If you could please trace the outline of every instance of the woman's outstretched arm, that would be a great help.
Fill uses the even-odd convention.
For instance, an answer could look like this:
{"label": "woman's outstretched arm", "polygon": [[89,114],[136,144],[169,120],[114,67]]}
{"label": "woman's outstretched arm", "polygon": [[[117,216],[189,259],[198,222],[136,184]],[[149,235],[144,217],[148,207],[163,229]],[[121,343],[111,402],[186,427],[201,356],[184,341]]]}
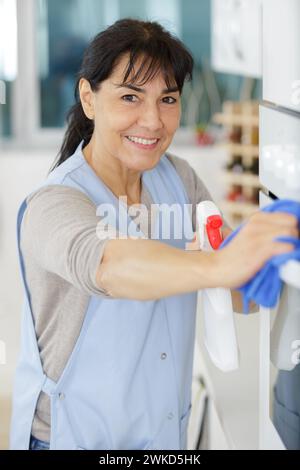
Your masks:
{"label": "woman's outstretched arm", "polygon": [[209,287],[223,287],[234,289],[248,280],[261,268],[268,259],[275,255],[291,251],[294,247],[290,244],[273,240],[281,236],[298,236],[297,221],[294,216],[284,213],[268,213],[256,212],[248,221],[233,240],[224,248],[215,252],[189,251],[177,249],[159,241],[144,239],[114,239],[108,240],[105,246],[103,256],[96,275],[96,283],[113,297],[144,300],[157,299],[166,296],[190,292]]}

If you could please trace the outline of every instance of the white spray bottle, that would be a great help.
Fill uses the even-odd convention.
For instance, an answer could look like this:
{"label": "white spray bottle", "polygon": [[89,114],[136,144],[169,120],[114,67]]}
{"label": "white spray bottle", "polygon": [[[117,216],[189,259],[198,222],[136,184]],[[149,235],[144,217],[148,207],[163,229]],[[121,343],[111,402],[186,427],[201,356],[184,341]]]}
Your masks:
{"label": "white spray bottle", "polygon": [[[234,319],[231,294],[230,289],[217,287],[215,288],[207,288],[202,290],[202,297],[204,317],[204,343],[211,359],[216,366],[223,371],[231,371],[239,368],[239,354]],[[221,213],[212,201],[202,201],[197,206],[197,218],[199,234],[200,249],[204,251],[212,251],[218,249],[222,241],[222,235],[221,228],[223,223]]]}

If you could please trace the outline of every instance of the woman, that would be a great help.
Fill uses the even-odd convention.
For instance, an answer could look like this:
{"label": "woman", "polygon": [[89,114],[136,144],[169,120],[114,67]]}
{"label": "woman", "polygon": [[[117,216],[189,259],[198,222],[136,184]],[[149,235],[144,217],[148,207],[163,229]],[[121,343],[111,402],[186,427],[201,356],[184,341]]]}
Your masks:
{"label": "woman", "polygon": [[[19,449],[183,449],[186,445],[186,432],[191,406],[190,402],[197,290],[207,287],[222,286],[234,289],[254,275],[272,255],[292,250],[291,245],[272,241],[277,236],[295,234],[297,221],[287,214],[258,214],[253,216],[232,242],[222,250],[212,253],[184,250],[195,227],[195,205],[202,200],[211,198],[204,185],[185,161],[165,153],[179,125],[180,117],[180,96],[185,79],[191,78],[193,63],[192,57],[181,42],[156,23],[125,19],[117,22],[95,37],[86,51],[76,87],[77,103],[70,112],[69,123],[58,161],[46,180],[25,199],[18,213],[19,251],[26,296],[23,315],[21,359],[16,374],[11,437],[11,448]],[[176,212],[169,225],[170,235],[165,238],[158,221],[165,221],[165,212],[139,230],[128,212],[139,203],[149,210],[151,204],[182,207],[192,203],[192,217]],[[120,217],[115,225],[109,217],[108,232],[99,222],[99,208],[104,206],[116,209]],[[177,221],[188,230],[178,238],[175,231]],[[127,196],[126,204],[117,202],[119,196]],[[123,233],[124,219],[129,233]]]}

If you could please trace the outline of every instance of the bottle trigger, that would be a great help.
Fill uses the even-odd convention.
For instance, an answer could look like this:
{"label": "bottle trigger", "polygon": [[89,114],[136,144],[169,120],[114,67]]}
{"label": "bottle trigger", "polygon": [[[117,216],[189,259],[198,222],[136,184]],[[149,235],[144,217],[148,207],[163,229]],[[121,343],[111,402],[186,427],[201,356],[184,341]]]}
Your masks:
{"label": "bottle trigger", "polygon": [[220,229],[222,227],[223,223],[222,219],[220,215],[212,215],[208,217],[207,218],[206,229],[208,237],[209,242],[211,246],[214,250],[218,249],[223,240],[222,235],[222,233]]}

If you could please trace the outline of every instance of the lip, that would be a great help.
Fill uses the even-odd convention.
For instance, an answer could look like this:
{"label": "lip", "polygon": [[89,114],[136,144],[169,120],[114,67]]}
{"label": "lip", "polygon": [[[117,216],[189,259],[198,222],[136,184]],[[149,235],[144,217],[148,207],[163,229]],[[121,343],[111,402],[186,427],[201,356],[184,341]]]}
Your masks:
{"label": "lip", "polygon": [[[155,148],[158,144],[160,140],[158,137],[157,140],[154,144],[148,145],[146,145],[139,143],[134,142],[128,139],[128,136],[124,136],[124,137],[128,143],[133,145],[137,148],[145,150],[151,150]],[[155,138],[150,139],[149,137],[136,136],[130,135],[130,137],[143,138],[149,140],[151,140]]]}

